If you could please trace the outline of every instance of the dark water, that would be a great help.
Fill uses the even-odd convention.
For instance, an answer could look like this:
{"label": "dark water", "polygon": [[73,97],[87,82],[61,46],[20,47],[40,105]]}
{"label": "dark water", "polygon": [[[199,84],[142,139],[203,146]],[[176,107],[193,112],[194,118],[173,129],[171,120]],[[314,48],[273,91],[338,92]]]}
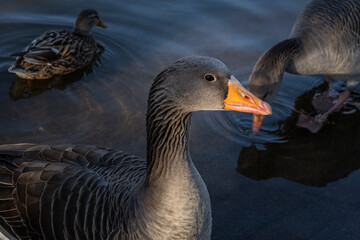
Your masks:
{"label": "dark water", "polygon": [[[145,157],[145,117],[147,94],[153,79],[160,70],[178,58],[188,55],[207,55],[219,58],[229,67],[240,81],[245,84],[255,62],[261,53],[277,42],[287,37],[296,18],[308,1],[298,0],[273,0],[153,1],[99,1],[82,1],[2,0],[0,11],[0,143],[34,142],[39,143],[85,143],[121,149]],[[360,166],[360,112],[354,103],[360,102],[360,93],[354,93],[348,104],[330,118],[323,129],[317,135],[295,127],[299,111],[310,113],[314,111],[311,105],[312,97],[324,89],[322,76],[297,76],[285,74],[281,90],[273,104],[273,116],[266,117],[261,134],[256,136],[250,135],[251,115],[232,112],[202,112],[194,114],[192,128],[191,149],[192,157],[207,185],[211,196],[213,215],[213,239],[360,239],[360,175],[358,170]],[[8,73],[7,69],[13,61],[9,55],[20,50],[40,33],[53,28],[64,28],[70,30],[79,11],[88,7],[96,8],[109,29],[94,29],[94,36],[104,47],[92,64],[84,70],[67,76],[61,82],[45,81],[35,81],[31,84]],[[344,90],[344,85],[340,82],[332,82],[336,90]]]}

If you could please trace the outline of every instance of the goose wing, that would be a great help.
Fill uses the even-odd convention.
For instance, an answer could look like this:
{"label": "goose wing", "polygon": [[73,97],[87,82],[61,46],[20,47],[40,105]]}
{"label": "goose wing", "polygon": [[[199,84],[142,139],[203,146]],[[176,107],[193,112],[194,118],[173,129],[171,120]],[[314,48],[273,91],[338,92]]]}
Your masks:
{"label": "goose wing", "polygon": [[10,226],[12,230],[11,234],[22,239],[105,239],[111,231],[113,224],[119,221],[110,218],[114,215],[113,208],[113,199],[129,199],[129,197],[139,184],[143,182],[146,170],[146,162],[126,153],[93,146],[82,146],[66,145],[48,146],[28,144],[0,145],[0,216],[6,223],[5,230]]}

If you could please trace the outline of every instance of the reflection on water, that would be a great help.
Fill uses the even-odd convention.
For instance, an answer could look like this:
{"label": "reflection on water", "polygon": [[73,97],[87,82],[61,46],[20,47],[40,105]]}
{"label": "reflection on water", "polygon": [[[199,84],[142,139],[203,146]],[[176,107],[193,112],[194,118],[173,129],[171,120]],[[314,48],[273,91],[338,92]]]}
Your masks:
{"label": "reflection on water", "polygon": [[[294,128],[300,113],[294,112],[281,123],[283,126],[283,131],[278,135],[285,141],[282,143],[264,143],[265,149],[257,149],[255,145],[243,148],[239,154],[237,170],[242,174],[248,177],[258,180],[268,179],[274,177],[281,177],[291,181],[300,183],[311,186],[324,186],[329,183],[345,177],[360,168],[360,162],[358,157],[360,154],[359,141],[360,143],[360,126],[356,123],[360,122],[360,114],[356,105],[352,105],[348,103],[338,112],[330,116],[323,129],[317,134],[312,134],[308,130],[300,128]],[[325,83],[299,96],[295,102],[295,108],[310,114],[316,112],[311,104],[313,96],[323,91],[327,88],[327,84]],[[360,102],[360,94],[355,92],[350,102]],[[345,114],[342,112],[355,112],[352,114]]]}
{"label": "reflection on water", "polygon": [[[178,58],[188,55],[207,55],[221,59],[238,79],[245,85],[257,58],[268,48],[287,37],[298,14],[308,1],[290,0],[223,0],[146,1],[84,0],[46,1],[2,0],[0,11],[0,133],[0,143],[32,142],[39,143],[83,143],[116,148],[146,157],[145,117],[148,91],[153,79],[163,68]],[[194,114],[190,142],[192,158],[207,185],[211,197],[213,216],[213,239],[345,239],[356,239],[360,236],[358,203],[360,178],[355,154],[359,154],[359,130],[355,124],[359,119],[359,111],[349,115],[337,113],[330,117],[325,127],[317,135],[295,127],[298,115],[293,108],[310,114],[314,110],[311,105],[312,97],[324,81],[323,77],[285,75],[280,91],[272,104],[274,114],[265,118],[261,132],[255,136],[250,133],[252,115],[233,112],[201,112]],[[9,55],[20,50],[36,37],[50,29],[71,29],[78,14],[83,8],[95,8],[108,28],[93,31],[94,36],[104,47],[104,51],[92,65],[59,81],[27,82],[17,78],[6,71],[14,60]],[[328,185],[321,188],[308,187],[291,181],[312,185]],[[234,170],[240,151],[239,168],[242,174]],[[257,179],[269,179],[265,181],[254,181],[241,174]],[[359,96],[355,95],[350,102],[360,101]],[[342,111],[355,109],[352,105]],[[287,179],[273,178],[278,175]]]}

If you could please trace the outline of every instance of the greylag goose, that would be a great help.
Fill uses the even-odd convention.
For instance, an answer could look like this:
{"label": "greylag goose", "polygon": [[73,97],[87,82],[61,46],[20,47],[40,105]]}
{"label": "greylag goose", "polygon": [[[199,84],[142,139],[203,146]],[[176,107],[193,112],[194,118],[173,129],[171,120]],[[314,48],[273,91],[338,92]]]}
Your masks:
{"label": "greylag goose", "polygon": [[188,149],[189,129],[192,112],[203,110],[222,110],[226,109],[261,114],[271,114],[271,106],[257,98],[245,89],[241,85],[222,62],[213,58],[197,56],[191,56],[179,60],[162,71],[155,79],[150,90],[146,118],[147,140],[147,159],[145,160],[120,151],[92,146],[63,145],[49,146],[30,144],[22,144],[0,145],[0,214],[3,227],[14,236],[21,239],[179,239],[210,239],[212,219],[209,195],[205,184],[192,162]]}
{"label": "greylag goose", "polygon": [[91,29],[95,26],[106,28],[106,26],[100,19],[96,10],[92,9],[86,9],[79,14],[72,32],[64,30],[51,30],[42,34],[42,35],[35,39],[26,47],[25,51],[13,54],[11,55],[17,57],[16,62],[9,68],[9,72],[15,73],[18,76],[25,79],[47,79],[56,76],[68,74],[82,68],[91,62],[97,49],[97,44],[91,33]]}
{"label": "greylag goose", "polygon": [[[334,78],[346,81],[346,90],[340,94],[336,104],[334,105],[324,113],[316,117],[316,122],[319,126],[312,130],[315,132],[319,130],[323,121],[347,99],[351,91],[359,84],[360,78],[360,0],[313,0],[308,4],[295,23],[289,38],[277,44],[265,52],[259,59],[255,65],[251,74],[248,87],[250,91],[260,98],[266,101],[271,101],[278,91],[282,80],[284,71],[294,74],[319,75],[325,75],[328,82],[332,77]],[[253,132],[257,133],[260,129],[263,116],[254,114],[253,123]]]}

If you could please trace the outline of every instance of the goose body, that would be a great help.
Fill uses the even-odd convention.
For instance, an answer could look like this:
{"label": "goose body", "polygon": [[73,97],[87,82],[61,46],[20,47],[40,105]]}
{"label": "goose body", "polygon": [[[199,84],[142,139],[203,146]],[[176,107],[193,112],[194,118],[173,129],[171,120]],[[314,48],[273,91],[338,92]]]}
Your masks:
{"label": "goose body", "polygon": [[207,57],[192,56],[181,59],[161,72],[154,81],[149,94],[147,117],[147,160],[119,151],[87,145],[64,145],[50,146],[31,144],[20,144],[0,145],[0,221],[3,228],[13,237],[21,239],[194,239],[210,239],[211,231],[211,208],[209,195],[206,186],[191,159],[188,149],[189,126],[192,112],[202,110],[222,110],[227,109],[255,113],[271,114],[271,109],[268,104],[258,99],[239,84],[223,63],[215,59]]}
{"label": "goose body", "polygon": [[297,74],[317,74],[326,75],[344,80],[360,81],[358,77],[360,74],[360,1],[356,0],[313,0],[306,8],[297,20],[290,35],[290,38],[299,39],[299,52],[292,57],[286,71]]}
{"label": "goose body", "polygon": [[74,31],[70,32],[65,30],[51,30],[42,34],[42,35],[32,41],[23,52],[15,53],[11,55],[17,57],[16,62],[9,68],[9,72],[14,73],[20,77],[26,79],[47,79],[56,76],[68,74],[82,68],[90,63],[93,58],[97,48],[97,44],[91,33],[91,27],[96,26],[107,27],[100,20],[96,11],[92,9],[87,9],[80,13],[74,27]]}
{"label": "goose body", "polygon": [[[323,117],[329,114],[342,104],[349,95],[349,91],[354,89],[360,83],[360,0],[313,0],[306,7],[295,22],[289,38],[275,45],[265,52],[259,59],[255,65],[249,79],[249,90],[259,97],[266,101],[271,101],[275,96],[279,90],[284,71],[294,74],[319,75],[326,75],[328,80],[332,77],[336,79],[347,81],[347,90],[339,99],[338,103],[326,113]],[[255,115],[253,128],[256,131],[260,130],[261,120],[257,123]]]}

